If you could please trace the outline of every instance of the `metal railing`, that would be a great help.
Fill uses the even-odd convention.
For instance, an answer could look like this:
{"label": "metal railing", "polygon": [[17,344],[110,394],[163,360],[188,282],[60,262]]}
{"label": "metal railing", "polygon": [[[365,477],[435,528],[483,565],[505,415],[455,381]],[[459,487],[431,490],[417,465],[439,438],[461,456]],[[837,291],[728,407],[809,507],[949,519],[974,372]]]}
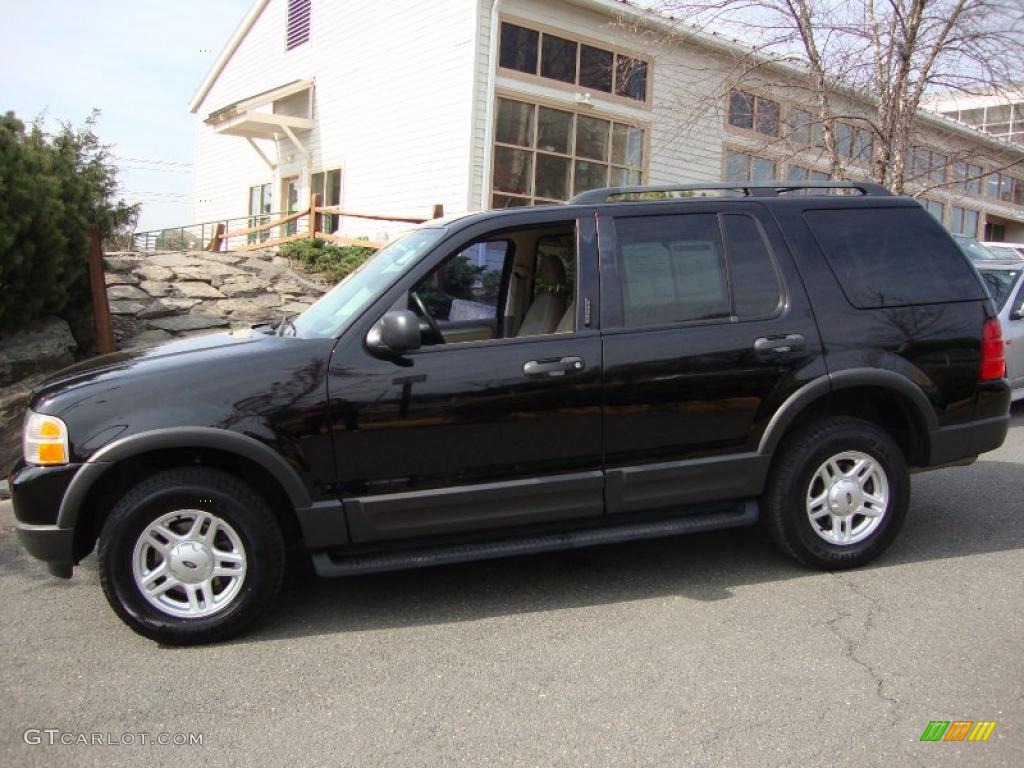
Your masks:
{"label": "metal railing", "polygon": [[[133,249],[139,251],[178,250],[206,250],[219,227],[223,225],[224,231],[230,231],[232,225],[250,227],[288,215],[295,211],[278,211],[261,214],[214,220],[194,224],[134,233],[132,239]],[[269,233],[261,238],[269,240]]]}
{"label": "metal railing", "polygon": [[354,212],[335,207],[319,206],[319,195],[313,195],[307,208],[294,211],[277,212],[224,219],[165,229],[136,233],[132,239],[133,248],[138,251],[179,250],[204,250],[216,252],[231,251],[248,251],[272,247],[296,240],[316,237],[343,245],[357,245],[373,248],[382,247],[383,243],[353,239],[337,234],[342,219],[347,217],[380,221],[417,224],[443,216],[443,206],[435,203],[431,217],[425,217]]}

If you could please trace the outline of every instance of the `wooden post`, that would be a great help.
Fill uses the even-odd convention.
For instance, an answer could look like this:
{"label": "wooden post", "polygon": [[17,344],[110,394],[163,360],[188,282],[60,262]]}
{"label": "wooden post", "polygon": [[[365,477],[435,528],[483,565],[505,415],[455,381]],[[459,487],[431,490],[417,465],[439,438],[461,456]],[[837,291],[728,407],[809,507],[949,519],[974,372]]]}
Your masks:
{"label": "wooden post", "polygon": [[96,225],[90,225],[88,234],[89,244],[88,260],[89,276],[98,351],[102,354],[114,352],[114,343],[110,312],[105,282],[102,248],[98,229]]}
{"label": "wooden post", "polygon": [[310,232],[308,233],[310,237],[316,237],[318,233],[322,231],[323,227],[322,218],[322,214],[318,213],[315,209],[320,206],[320,194],[312,194],[310,200],[309,223]]}
{"label": "wooden post", "polygon": [[444,208],[443,204],[439,203],[433,205],[432,218],[437,219],[444,217]]}
{"label": "wooden post", "polygon": [[214,252],[218,252],[222,250],[223,238],[225,231],[225,223],[218,223],[215,228],[213,237],[207,247],[207,251]]}

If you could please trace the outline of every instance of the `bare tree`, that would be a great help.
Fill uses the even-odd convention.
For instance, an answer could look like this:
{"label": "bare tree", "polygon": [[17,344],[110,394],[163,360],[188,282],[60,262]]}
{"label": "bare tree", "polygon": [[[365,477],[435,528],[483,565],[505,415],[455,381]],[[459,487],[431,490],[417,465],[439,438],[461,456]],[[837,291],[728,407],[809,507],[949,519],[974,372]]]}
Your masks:
{"label": "bare tree", "polygon": [[[712,91],[713,108],[721,110],[729,93],[749,83],[787,93],[793,102],[803,104],[815,123],[816,145],[833,178],[842,178],[849,155],[846,133],[852,128],[870,137],[869,178],[900,192],[911,183],[919,194],[937,186],[973,181],[970,174],[951,179],[944,168],[956,165],[960,172],[975,150],[947,150],[937,155],[943,170],[907,162],[915,145],[942,130],[934,121],[924,132],[920,109],[932,95],[1020,93],[1020,64],[1024,33],[1024,5],[1018,0],[653,0],[645,4],[664,20],[648,24],[631,22],[647,44],[681,42],[699,37],[705,42],[731,36],[742,42],[731,55],[719,55],[729,69],[724,86]],[[787,121],[764,140],[804,151],[791,138],[806,128]],[[1018,164],[1020,153],[1010,149],[987,156],[987,171]],[[690,99],[691,108],[710,109],[706,89],[703,99]],[[695,73],[688,70],[684,76],[692,82]]]}

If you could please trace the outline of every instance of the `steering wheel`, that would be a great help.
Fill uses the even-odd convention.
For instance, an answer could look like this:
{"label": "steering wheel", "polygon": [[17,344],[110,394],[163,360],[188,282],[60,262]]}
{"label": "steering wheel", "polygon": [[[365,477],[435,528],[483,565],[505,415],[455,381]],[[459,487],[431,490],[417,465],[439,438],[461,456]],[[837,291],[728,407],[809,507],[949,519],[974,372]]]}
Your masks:
{"label": "steering wheel", "polygon": [[429,334],[429,343],[444,344],[445,340],[439,327],[427,308],[423,300],[416,291],[410,291],[410,296],[419,312],[426,322],[428,326]]}

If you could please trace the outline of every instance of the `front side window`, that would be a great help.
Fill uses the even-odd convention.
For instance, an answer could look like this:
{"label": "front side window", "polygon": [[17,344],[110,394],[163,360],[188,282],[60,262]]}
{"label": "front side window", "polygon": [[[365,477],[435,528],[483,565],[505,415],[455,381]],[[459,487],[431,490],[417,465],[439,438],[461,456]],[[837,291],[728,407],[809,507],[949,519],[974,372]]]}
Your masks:
{"label": "front side window", "polygon": [[492,207],[501,208],[546,203],[562,202],[581,192],[601,187],[640,184],[643,180],[645,134],[643,128],[614,120],[500,97],[497,103],[492,183]]}
{"label": "front side window", "polygon": [[477,243],[447,259],[440,267],[418,283],[414,290],[426,306],[434,320],[443,325],[463,321],[480,320],[497,324],[499,291],[507,256],[511,253],[511,242],[501,240]]}
{"label": "front side window", "polygon": [[575,225],[567,223],[505,232],[496,232],[453,253],[416,284],[409,293],[408,308],[422,317],[423,344],[429,346],[515,337],[528,337],[570,332],[575,329],[575,291],[577,268]]}

